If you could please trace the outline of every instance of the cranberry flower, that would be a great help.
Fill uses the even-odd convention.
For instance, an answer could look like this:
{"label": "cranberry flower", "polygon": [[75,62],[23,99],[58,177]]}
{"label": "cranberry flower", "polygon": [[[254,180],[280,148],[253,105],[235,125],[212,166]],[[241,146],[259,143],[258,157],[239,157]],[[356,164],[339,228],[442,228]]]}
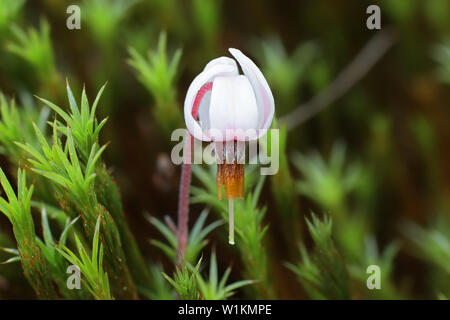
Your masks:
{"label": "cranberry flower", "polygon": [[265,134],[271,124],[274,112],[274,98],[267,82],[260,70],[252,61],[239,50],[230,48],[229,51],[238,62],[244,74],[239,74],[238,65],[234,59],[227,57],[221,57],[214,59],[207,64],[204,69],[192,82],[187,93],[184,105],[184,116],[188,130],[196,139],[213,142],[217,164],[217,174],[216,179],[219,199],[222,199],[222,186],[225,186],[225,194],[229,202],[229,221],[230,227],[229,240],[230,244],[234,244],[234,228],[233,199],[243,198],[245,150],[245,141],[256,140]]}

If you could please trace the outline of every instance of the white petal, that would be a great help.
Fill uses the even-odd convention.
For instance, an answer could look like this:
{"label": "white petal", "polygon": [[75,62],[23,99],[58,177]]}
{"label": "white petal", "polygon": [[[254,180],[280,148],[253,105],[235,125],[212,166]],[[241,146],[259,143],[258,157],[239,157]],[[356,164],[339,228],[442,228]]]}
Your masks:
{"label": "white petal", "polygon": [[221,56],[223,57],[216,58],[212,60],[205,66],[204,71],[205,71],[212,67],[213,66],[220,64],[225,65],[229,65],[236,68],[237,70],[237,65],[235,60],[231,58],[225,56]]}
{"label": "white petal", "polygon": [[[230,58],[222,57],[213,60],[207,64],[203,72],[200,73],[192,82],[187,92],[184,104],[184,114],[186,126],[191,134],[199,140],[208,141],[212,140],[205,133],[197,121],[193,118],[192,114],[193,104],[199,90],[207,83],[213,81],[216,76],[234,76],[238,75],[238,69],[236,63],[230,63]],[[207,102],[201,102],[201,108]]]}
{"label": "white petal", "polygon": [[258,136],[264,135],[271,124],[274,113],[274,98],[267,82],[260,70],[253,62],[238,49],[230,48],[229,51],[239,63],[244,73],[248,78],[254,90],[258,107],[258,111],[260,115],[259,120],[259,129],[263,129]]}
{"label": "white petal", "polygon": [[258,110],[254,91],[247,77],[243,75],[232,77],[216,77],[213,83],[211,98],[211,102],[209,110],[210,118],[210,135],[214,141],[224,141],[237,139],[242,141],[242,137],[249,129],[255,131],[258,127]]}

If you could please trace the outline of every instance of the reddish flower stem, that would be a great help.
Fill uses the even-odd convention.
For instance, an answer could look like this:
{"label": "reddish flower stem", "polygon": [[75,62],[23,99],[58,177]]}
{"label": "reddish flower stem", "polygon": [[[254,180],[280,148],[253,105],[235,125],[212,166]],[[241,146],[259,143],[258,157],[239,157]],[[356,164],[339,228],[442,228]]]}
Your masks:
{"label": "reddish flower stem", "polygon": [[[189,199],[191,176],[191,161],[192,149],[194,138],[189,132],[187,138],[186,136],[183,157],[184,158],[180,182],[178,212],[178,220],[177,235],[178,245],[177,262],[179,268],[185,255],[188,239],[188,230],[189,208]],[[192,113],[193,118],[197,119],[199,109],[201,101],[206,93],[212,89],[212,82],[208,82],[199,90],[193,104]]]}
{"label": "reddish flower stem", "polygon": [[191,160],[191,153],[193,141],[193,137],[189,134],[190,135],[186,138],[186,142],[184,150],[184,162],[182,166],[182,169],[180,181],[179,197],[178,210],[178,225],[177,229],[178,247],[178,252],[177,261],[179,267],[185,255],[188,239],[188,230],[189,208],[189,199],[191,176],[191,166],[190,161],[186,161],[187,159]]}

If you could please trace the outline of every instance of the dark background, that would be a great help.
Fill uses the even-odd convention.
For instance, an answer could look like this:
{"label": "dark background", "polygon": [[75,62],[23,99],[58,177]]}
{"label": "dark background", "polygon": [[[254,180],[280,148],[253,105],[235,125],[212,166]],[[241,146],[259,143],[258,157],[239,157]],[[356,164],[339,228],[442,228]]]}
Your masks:
{"label": "dark background", "polygon": [[[167,214],[176,217],[180,168],[169,163],[172,144],[161,130],[152,112],[155,102],[153,95],[139,83],[131,67],[126,63],[128,46],[133,45],[142,52],[156,46],[160,31],[167,31],[169,53],[180,47],[183,51],[178,73],[176,98],[181,109],[189,83],[210,59],[227,54],[228,47],[237,47],[250,56],[268,77],[275,98],[277,118],[282,117],[323,90],[378,31],[366,29],[366,7],[372,3],[381,6],[382,28],[396,35],[394,45],[369,73],[346,94],[314,117],[288,133],[288,152],[316,150],[327,156],[336,140],[346,142],[348,158],[357,161],[370,168],[368,195],[362,204],[369,214],[380,248],[394,239],[403,239],[398,226],[407,219],[426,225],[436,215],[449,216],[450,212],[449,93],[448,86],[438,74],[441,67],[433,56],[434,48],[449,37],[450,23],[450,2],[437,0],[349,1],[320,0],[316,1],[220,1],[219,9],[210,21],[199,21],[192,1],[139,1],[129,9],[110,37],[99,37],[85,18],[82,6],[82,30],[68,30],[65,25],[67,5],[83,1],[28,1],[15,23],[21,26],[38,26],[42,16],[49,22],[57,69],[62,78],[68,78],[77,97],[84,83],[91,101],[103,82],[109,82],[98,111],[100,115],[110,117],[101,136],[101,142],[110,142],[105,158],[121,189],[126,214],[143,250],[151,260],[163,260],[170,271],[170,264],[159,251],[148,243],[149,238],[161,238],[158,233],[143,217],[143,211],[159,217]],[[61,105],[65,105],[64,82],[45,88],[31,66],[4,49],[11,36],[6,30],[0,37],[0,90],[8,96],[17,96],[23,90],[43,96]],[[424,273],[427,269],[424,262],[413,256],[406,240],[395,263],[395,283],[406,283],[411,297],[429,297],[432,293]],[[290,79],[289,73],[276,66],[279,75],[271,73],[260,44],[268,39],[275,39],[284,46],[287,57],[294,55],[298,47],[307,42],[314,44],[314,53],[305,64],[294,62],[290,67],[304,68],[297,80]],[[277,259],[286,260],[283,245],[277,242],[281,231],[277,224],[277,216],[267,183],[262,200],[269,207],[265,222],[270,225],[268,237],[277,250]],[[211,236],[223,265],[233,264],[233,277],[239,273],[239,260],[213,232]],[[289,271],[281,268],[279,272],[286,289],[280,294],[282,298],[304,297]],[[303,214],[325,211],[315,201],[299,195]],[[0,217],[1,232],[10,233],[10,225],[4,217]],[[191,209],[192,222],[204,206],[195,204]],[[284,82],[294,81],[293,89],[280,95]],[[27,294],[11,289],[11,296]],[[296,179],[302,179],[297,170],[291,170]],[[2,167],[8,167],[8,160],[2,157]]]}

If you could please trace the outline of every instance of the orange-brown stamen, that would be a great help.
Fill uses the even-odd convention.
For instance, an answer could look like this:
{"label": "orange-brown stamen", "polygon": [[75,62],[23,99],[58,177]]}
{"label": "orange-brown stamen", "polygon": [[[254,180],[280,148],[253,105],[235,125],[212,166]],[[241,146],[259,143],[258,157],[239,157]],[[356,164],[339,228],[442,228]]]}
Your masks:
{"label": "orange-brown stamen", "polygon": [[226,187],[225,188],[225,193],[226,199],[243,199],[244,179],[244,164],[237,164],[235,160],[233,163],[217,164],[217,172],[216,181],[219,201],[222,199],[222,186]]}
{"label": "orange-brown stamen", "polygon": [[[237,161],[239,157],[236,153],[230,155],[231,152],[224,157],[220,147],[216,149],[217,169],[216,182],[218,197],[220,201],[222,198],[222,186],[225,186],[225,196],[228,201],[229,231],[229,242],[231,245],[235,245],[234,236],[234,205],[233,203],[234,199],[243,199],[244,183],[244,164]],[[234,150],[237,150],[238,146],[235,141]]]}

